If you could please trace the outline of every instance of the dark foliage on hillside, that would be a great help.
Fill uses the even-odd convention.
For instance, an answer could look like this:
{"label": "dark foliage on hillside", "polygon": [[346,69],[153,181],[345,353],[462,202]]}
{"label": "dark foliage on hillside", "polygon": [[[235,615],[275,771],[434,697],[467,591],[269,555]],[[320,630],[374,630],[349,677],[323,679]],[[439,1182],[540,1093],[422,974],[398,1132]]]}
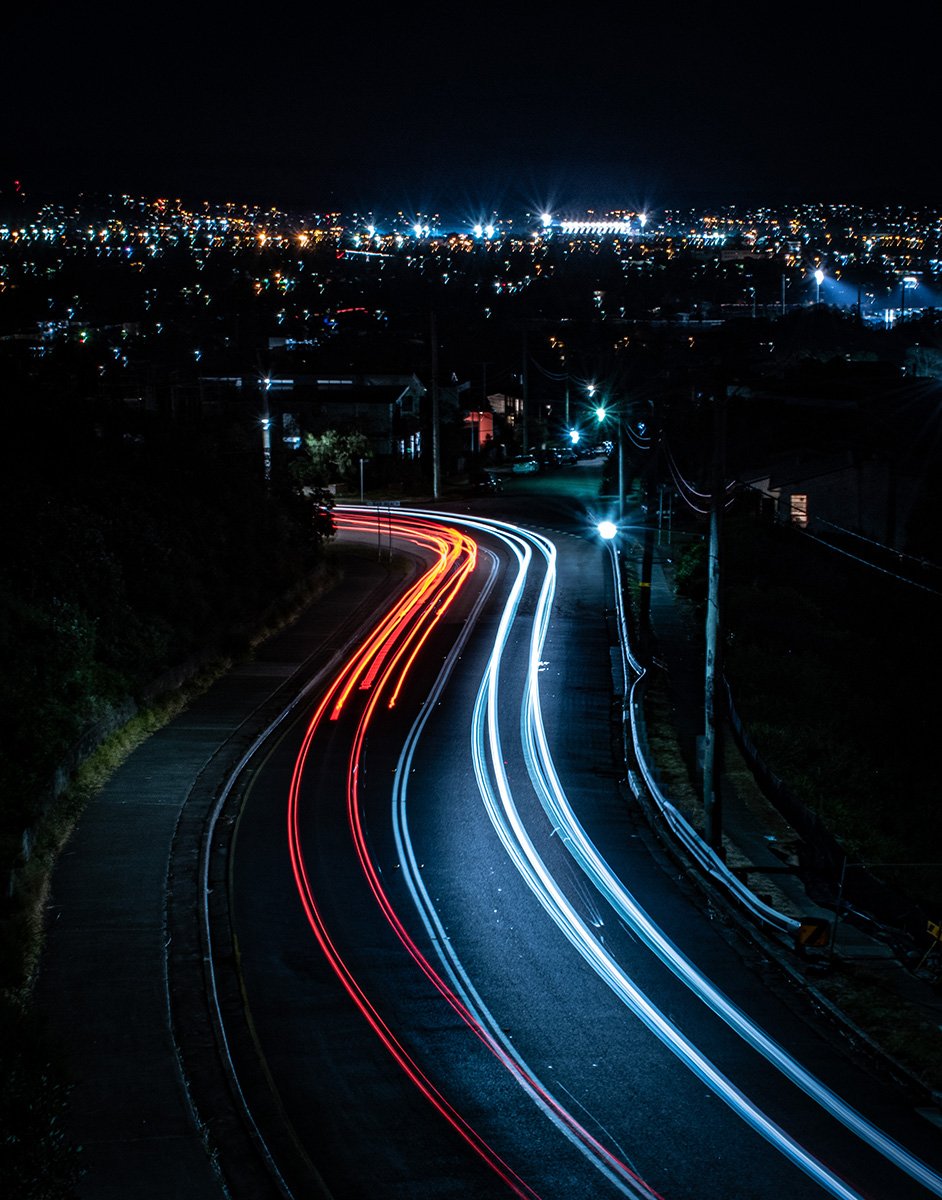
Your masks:
{"label": "dark foliage on hillside", "polygon": [[[737,708],[766,765],[807,809],[819,817],[845,848],[849,861],[872,866],[877,874],[936,914],[942,904],[942,869],[928,865],[940,857],[926,847],[937,845],[942,828],[935,799],[937,766],[933,731],[937,715],[934,648],[942,605],[939,595],[820,544],[797,530],[754,518],[745,499],[725,520],[720,597],[724,613],[724,670]],[[699,607],[706,595],[706,544],[698,538],[681,557],[677,572],[678,589]]]}
{"label": "dark foliage on hillside", "polygon": [[264,485],[259,435],[235,425],[227,429],[173,426],[159,418],[111,412],[64,393],[30,397],[11,407],[0,482],[4,519],[0,528],[0,725],[4,750],[0,763],[0,821],[8,837],[29,825],[54,770],[84,728],[125,697],[135,698],[160,674],[207,648],[225,653],[275,599],[296,584],[316,564],[321,539],[310,504],[288,488]]}

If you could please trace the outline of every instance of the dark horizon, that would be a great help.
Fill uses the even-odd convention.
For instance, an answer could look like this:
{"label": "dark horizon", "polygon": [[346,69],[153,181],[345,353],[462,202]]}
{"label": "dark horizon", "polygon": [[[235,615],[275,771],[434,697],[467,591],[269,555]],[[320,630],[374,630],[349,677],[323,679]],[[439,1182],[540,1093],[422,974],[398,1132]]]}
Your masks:
{"label": "dark horizon", "polygon": [[849,8],[799,5],[776,23],[759,25],[754,7],[732,4],[717,18],[685,13],[554,19],[514,5],[489,23],[470,14],[449,26],[436,8],[362,15],[349,23],[331,15],[246,21],[193,7],[164,6],[152,20],[107,2],[93,14],[19,11],[8,20],[11,55],[0,86],[8,119],[0,152],[0,181],[19,179],[31,194],[88,191],[225,200],[316,210],[364,211],[384,204],[412,211],[493,211],[511,197],[515,208],[565,205],[650,208],[789,203],[927,204],[942,196],[942,168],[936,152],[934,74],[930,56],[938,8],[922,2],[907,8],[903,58]]}
{"label": "dark horizon", "polygon": [[[725,193],[720,186],[696,185],[668,189],[627,187],[620,191],[615,184],[601,183],[595,192],[552,187],[521,192],[484,186],[443,188],[398,185],[379,181],[372,188],[361,182],[305,187],[288,177],[282,184],[271,182],[255,191],[235,180],[228,186],[197,177],[174,179],[180,186],[159,186],[167,180],[120,176],[99,179],[77,176],[66,186],[42,174],[25,173],[0,180],[0,206],[17,201],[28,204],[61,204],[104,201],[123,196],[146,200],[167,199],[195,207],[205,204],[215,207],[230,203],[300,215],[334,213],[347,214],[439,214],[445,222],[470,224],[494,215],[506,218],[549,211],[558,218],[591,212],[626,211],[653,214],[666,211],[772,210],[807,205],[842,205],[875,210],[893,208],[942,210],[942,193],[897,190],[872,186],[831,193],[818,189],[807,194],[796,188],[751,187]],[[550,197],[544,204],[534,201],[540,195]]]}

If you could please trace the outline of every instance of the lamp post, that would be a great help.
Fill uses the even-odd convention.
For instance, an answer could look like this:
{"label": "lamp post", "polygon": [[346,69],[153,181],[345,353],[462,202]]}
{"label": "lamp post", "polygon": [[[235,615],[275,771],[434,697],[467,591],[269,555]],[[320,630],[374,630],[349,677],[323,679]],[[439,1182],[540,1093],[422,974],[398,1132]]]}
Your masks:
{"label": "lamp post", "polygon": [[900,322],[904,321],[906,317],[906,292],[908,288],[912,289],[918,287],[919,281],[916,276],[908,275],[901,277],[900,300]]}
{"label": "lamp post", "polygon": [[[624,456],[623,433],[623,419],[620,413],[616,413],[617,443],[618,489],[617,517],[619,522],[623,520],[624,514]],[[595,409],[595,414],[600,425],[606,420],[609,414],[604,405],[600,405]]]}
{"label": "lamp post", "polygon": [[263,413],[261,419],[263,458],[263,470],[265,485],[269,484],[271,477],[271,419],[268,393],[271,386],[271,379],[267,377],[263,379],[262,396]]}
{"label": "lamp post", "polygon": [[814,273],[814,277],[816,285],[816,297],[815,306],[818,307],[820,300],[820,288],[825,276],[823,271],[819,268],[817,268]]}

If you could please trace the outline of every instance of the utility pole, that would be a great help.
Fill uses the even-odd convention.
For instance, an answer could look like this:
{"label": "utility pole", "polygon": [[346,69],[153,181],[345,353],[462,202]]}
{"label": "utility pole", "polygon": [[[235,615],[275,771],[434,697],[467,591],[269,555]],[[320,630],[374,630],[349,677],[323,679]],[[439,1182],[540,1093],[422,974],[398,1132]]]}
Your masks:
{"label": "utility pole", "polygon": [[437,328],[434,311],[431,315],[431,352],[432,386],[432,449],[433,471],[433,497],[438,500],[440,491],[440,427]]}
{"label": "utility pole", "polygon": [[527,331],[524,327],[523,334],[522,365],[521,379],[522,385],[522,422],[521,426],[522,452],[527,453],[529,449],[528,410],[528,346]]}
{"label": "utility pole", "polygon": [[706,835],[709,846],[722,856],[722,824],[720,720],[721,635],[720,584],[721,520],[725,499],[726,386],[721,384],[714,399],[714,425],[709,543],[708,586],[706,621],[705,714],[703,771],[703,799]]}
{"label": "utility pole", "polygon": [[[477,414],[469,412],[469,420],[471,427],[471,438],[470,449],[473,463],[473,458],[481,449],[481,423],[483,414],[490,411],[487,390],[487,373],[488,361],[482,361],[482,396],[480,410]],[[475,414],[478,420],[475,425]]]}
{"label": "utility pole", "polygon": [[652,413],[652,441],[643,464],[641,474],[641,490],[644,513],[639,610],[639,635],[645,659],[649,657],[651,638],[651,595],[653,576],[654,548],[654,528],[652,518],[652,507],[655,490],[659,487],[659,450],[660,438],[659,417],[656,407]]}

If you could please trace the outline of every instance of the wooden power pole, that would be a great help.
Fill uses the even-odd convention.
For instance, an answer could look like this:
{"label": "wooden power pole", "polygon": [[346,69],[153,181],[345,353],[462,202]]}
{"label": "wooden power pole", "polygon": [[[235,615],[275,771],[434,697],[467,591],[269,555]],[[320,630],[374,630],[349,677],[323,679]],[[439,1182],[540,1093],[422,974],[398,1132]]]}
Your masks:
{"label": "wooden power pole", "polygon": [[705,714],[703,769],[703,796],[706,838],[711,848],[722,855],[721,740],[721,661],[722,633],[720,599],[720,569],[722,516],[725,500],[726,389],[723,384],[718,390],[714,402],[714,420],[711,499],[709,533],[708,587],[706,619]]}
{"label": "wooden power pole", "polygon": [[431,315],[431,324],[430,335],[431,339],[432,403],[432,456],[433,478],[433,498],[438,499],[440,494],[441,472],[440,428],[440,410],[438,376],[438,346],[436,317],[434,311]]}

